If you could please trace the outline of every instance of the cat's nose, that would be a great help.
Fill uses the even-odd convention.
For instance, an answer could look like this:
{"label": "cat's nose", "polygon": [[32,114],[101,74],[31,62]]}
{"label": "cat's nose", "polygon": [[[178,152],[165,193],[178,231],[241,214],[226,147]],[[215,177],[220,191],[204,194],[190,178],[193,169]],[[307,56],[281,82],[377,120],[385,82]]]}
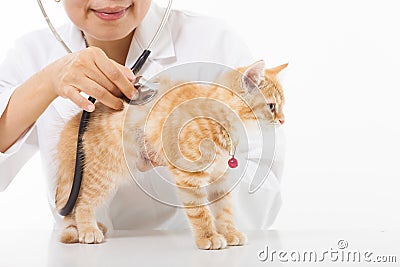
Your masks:
{"label": "cat's nose", "polygon": [[283,125],[285,121],[284,119],[280,119],[279,121],[281,125]]}

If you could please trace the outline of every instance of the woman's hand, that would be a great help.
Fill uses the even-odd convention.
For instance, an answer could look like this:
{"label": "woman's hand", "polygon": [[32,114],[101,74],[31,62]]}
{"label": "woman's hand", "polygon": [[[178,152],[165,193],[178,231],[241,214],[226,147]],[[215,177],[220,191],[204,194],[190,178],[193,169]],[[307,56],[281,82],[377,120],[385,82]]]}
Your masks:
{"label": "woman's hand", "polygon": [[43,71],[50,81],[55,94],[64,98],[68,98],[83,109],[90,112],[94,110],[95,106],[88,100],[79,93],[83,92],[95,98],[110,108],[117,110],[121,110],[123,106],[122,94],[131,99],[135,95],[136,91],[132,83],[136,78],[130,69],[123,66],[108,58],[106,54],[101,49],[94,47],[89,47],[79,52],[70,54],[58,60],[46,67]]}

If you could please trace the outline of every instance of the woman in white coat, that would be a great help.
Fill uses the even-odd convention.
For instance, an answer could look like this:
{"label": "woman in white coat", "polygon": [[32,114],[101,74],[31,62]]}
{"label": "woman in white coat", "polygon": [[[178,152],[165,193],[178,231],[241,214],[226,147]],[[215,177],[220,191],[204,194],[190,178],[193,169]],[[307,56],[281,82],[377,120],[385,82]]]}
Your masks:
{"label": "woman in white coat", "polygon": [[[62,221],[54,206],[54,171],[53,156],[59,133],[66,121],[82,109],[92,111],[95,107],[79,93],[83,92],[94,97],[99,101],[114,109],[122,108],[121,96],[132,97],[136,91],[131,82],[135,77],[129,69],[149,42],[158,26],[165,10],[148,0],[126,0],[110,1],[88,0],[64,0],[64,7],[71,21],[57,30],[74,53],[67,55],[64,49],[54,38],[48,29],[34,32],[19,39],[0,66],[0,191],[4,190],[27,160],[39,149],[48,179],[49,191],[49,202],[57,224]],[[201,61],[213,62],[232,67],[248,65],[253,62],[247,47],[222,23],[215,19],[173,10],[167,23],[141,72],[146,77],[150,77],[169,67],[188,62]],[[132,183],[121,188],[105,207],[98,211],[99,220],[103,222],[111,229],[172,229],[189,227],[182,209],[177,208],[155,201]],[[248,188],[252,177],[245,175],[238,185],[232,190],[237,225],[241,229],[265,229],[273,223],[281,205],[279,182],[282,170],[282,155],[283,149],[278,141],[277,157],[266,181],[256,193],[249,195]],[[251,140],[250,149],[258,149],[260,140]],[[256,159],[248,158],[250,168],[256,168]],[[267,168],[268,162],[260,162]]]}

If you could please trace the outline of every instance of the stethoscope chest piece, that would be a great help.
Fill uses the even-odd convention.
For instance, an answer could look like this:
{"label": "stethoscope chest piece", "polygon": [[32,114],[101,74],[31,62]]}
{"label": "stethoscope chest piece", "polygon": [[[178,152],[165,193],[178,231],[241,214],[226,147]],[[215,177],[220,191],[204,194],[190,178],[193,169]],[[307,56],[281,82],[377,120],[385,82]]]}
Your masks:
{"label": "stethoscope chest piece", "polygon": [[129,104],[132,105],[143,105],[153,100],[155,96],[156,96],[159,89],[159,83],[152,83],[148,81],[141,76],[138,76],[134,84],[134,86],[137,90],[137,92],[133,98],[131,99],[126,99]]}

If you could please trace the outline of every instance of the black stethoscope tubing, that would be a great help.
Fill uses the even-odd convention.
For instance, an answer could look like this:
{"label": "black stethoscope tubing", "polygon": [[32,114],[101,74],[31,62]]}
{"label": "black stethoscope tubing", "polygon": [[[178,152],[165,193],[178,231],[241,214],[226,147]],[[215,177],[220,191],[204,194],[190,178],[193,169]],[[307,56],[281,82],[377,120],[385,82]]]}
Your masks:
{"label": "black stethoscope tubing", "polygon": [[[89,120],[90,116],[90,112],[83,110],[79,125],[77,146],[76,155],[74,175],[73,183],[69,197],[65,206],[58,211],[59,215],[65,216],[69,214],[73,209],[76,203],[80,190],[83,175],[83,171],[82,164],[85,160],[85,156],[82,142],[84,133],[87,127]],[[132,72],[136,75],[141,69],[152,51],[145,49],[142,54],[137,60],[131,69]],[[87,99],[93,103],[97,102],[94,97],[90,97]]]}

